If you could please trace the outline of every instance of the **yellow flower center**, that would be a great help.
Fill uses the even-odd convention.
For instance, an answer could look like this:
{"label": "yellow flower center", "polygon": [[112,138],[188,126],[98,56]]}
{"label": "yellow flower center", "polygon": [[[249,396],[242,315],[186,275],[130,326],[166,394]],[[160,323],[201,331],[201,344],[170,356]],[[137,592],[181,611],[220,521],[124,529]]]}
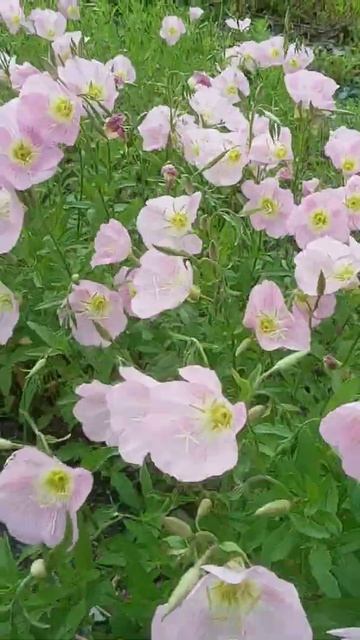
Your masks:
{"label": "yellow flower center", "polygon": [[188,217],[186,212],[182,211],[177,211],[179,212],[175,212],[169,217],[169,221],[172,227],[177,231],[185,231],[188,227]]}
{"label": "yellow flower center", "polygon": [[261,199],[260,203],[261,213],[262,213],[267,217],[271,217],[273,218],[277,216],[279,211],[279,206],[277,202],[271,198],[269,197],[265,197]]}
{"label": "yellow flower center", "polygon": [[294,296],[294,300],[298,306],[303,306],[301,307],[309,308],[310,303],[309,302],[309,298],[307,294],[300,290],[296,290]]}
{"label": "yellow flower center", "polygon": [[55,119],[61,122],[67,122],[72,120],[74,113],[74,105],[72,101],[67,97],[63,96],[56,99],[51,105],[50,110]]}
{"label": "yellow flower center", "polygon": [[71,475],[66,470],[59,468],[55,468],[45,474],[41,480],[40,486],[41,490],[41,499],[49,502],[66,501],[71,497],[73,489],[73,480]]}
{"label": "yellow flower center", "polygon": [[356,161],[354,158],[350,158],[348,157],[343,160],[341,164],[341,167],[344,172],[353,172],[356,168]]}
{"label": "yellow flower center", "polygon": [[254,58],[251,54],[247,53],[243,55],[243,58],[244,62],[250,63],[254,62]]}
{"label": "yellow flower center", "polygon": [[241,615],[246,615],[252,610],[259,600],[261,594],[261,590],[258,584],[251,580],[245,580],[238,584],[230,584],[219,580],[209,591],[209,603],[211,609],[215,609],[214,614],[219,613],[219,609],[236,609]]}
{"label": "yellow flower center", "polygon": [[11,24],[17,27],[20,25],[20,20],[21,20],[19,15],[13,15],[10,20]]}
{"label": "yellow flower center", "polygon": [[200,154],[200,148],[199,144],[195,143],[197,144],[192,145],[192,152],[194,156],[198,157]]}
{"label": "yellow flower center", "polygon": [[336,279],[342,282],[346,282],[352,280],[356,275],[356,271],[353,265],[351,264],[346,264],[348,265],[343,265],[341,268],[336,271],[334,275],[335,279]]}
{"label": "yellow flower center", "polygon": [[241,154],[239,150],[237,149],[231,149],[231,150],[227,152],[226,156],[228,161],[232,164],[234,164],[238,163],[241,158]]}
{"label": "yellow flower center", "polygon": [[0,311],[1,313],[5,312],[9,312],[13,310],[13,300],[10,294],[6,293],[0,293]]}
{"label": "yellow flower center", "polygon": [[137,293],[137,291],[133,283],[131,282],[129,282],[127,286],[128,287],[128,291],[131,299],[134,298]]}
{"label": "yellow flower center", "polygon": [[77,19],[79,15],[79,11],[78,7],[74,6],[70,6],[67,11],[69,20],[70,19]]}
{"label": "yellow flower center", "polygon": [[98,101],[104,99],[104,88],[100,85],[97,84],[92,81],[90,81],[85,92],[85,95],[90,99]]}
{"label": "yellow flower center", "polygon": [[278,323],[275,317],[271,316],[267,314],[263,314],[260,316],[259,323],[259,328],[261,332],[262,333],[268,335],[276,333],[278,330]]}
{"label": "yellow flower center", "polygon": [[50,28],[47,32],[47,37],[50,39],[54,39],[56,35],[56,34],[55,30],[51,29]]}
{"label": "yellow flower center", "polygon": [[122,81],[126,81],[127,77],[127,75],[125,71],[121,70],[117,71],[116,71],[114,75],[120,80]]}
{"label": "yellow flower center", "polygon": [[299,67],[300,65],[297,59],[296,58],[292,58],[289,62],[289,66],[294,69],[300,68]]}
{"label": "yellow flower center", "polygon": [[107,316],[110,306],[109,300],[103,295],[98,293],[94,293],[86,303],[85,306],[88,315],[92,316],[96,318],[103,318]]}
{"label": "yellow flower center", "polygon": [[275,59],[279,57],[280,55],[280,50],[277,48],[272,48],[270,51],[270,56]]}
{"label": "yellow flower center", "polygon": [[346,207],[352,211],[354,213],[359,214],[360,212],[360,193],[355,193],[350,196],[347,197],[345,201]]}
{"label": "yellow flower center", "polygon": [[178,31],[178,29],[176,27],[172,26],[168,28],[168,33],[170,36],[174,36],[177,35]]}
{"label": "yellow flower center", "polygon": [[310,225],[314,232],[321,232],[328,228],[330,221],[329,215],[327,211],[323,209],[315,210],[311,215],[310,220]]}
{"label": "yellow flower center", "polygon": [[232,423],[233,419],[233,415],[229,407],[225,403],[214,401],[210,407],[207,412],[207,416],[209,420],[211,427],[211,431],[222,431],[231,428]]}
{"label": "yellow flower center", "polygon": [[37,152],[34,146],[29,142],[23,139],[21,139],[14,143],[10,149],[10,158],[16,163],[24,167],[28,167],[33,164],[37,156]]}
{"label": "yellow flower center", "polygon": [[11,199],[9,193],[0,189],[0,220],[8,220],[10,216],[11,206]]}
{"label": "yellow flower center", "polygon": [[282,144],[277,144],[274,150],[274,154],[277,159],[279,160],[283,160],[287,155],[287,150],[286,146]]}
{"label": "yellow flower center", "polygon": [[238,91],[237,87],[233,84],[231,84],[226,87],[226,94],[230,96],[236,96]]}

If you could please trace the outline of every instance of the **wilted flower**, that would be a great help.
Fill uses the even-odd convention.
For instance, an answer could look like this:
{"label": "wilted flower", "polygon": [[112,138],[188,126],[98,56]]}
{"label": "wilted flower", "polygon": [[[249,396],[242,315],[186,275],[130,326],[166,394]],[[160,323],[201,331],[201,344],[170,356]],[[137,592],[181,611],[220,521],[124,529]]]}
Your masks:
{"label": "wilted flower", "polygon": [[118,113],[111,116],[105,120],[104,127],[104,132],[108,139],[118,139],[125,140],[126,138],[125,124],[126,118],[123,113]]}
{"label": "wilted flower", "polygon": [[325,146],[324,150],[325,154],[329,157],[336,168],[341,170],[346,177],[349,177],[360,172],[360,132],[354,129],[349,129],[343,125],[331,133],[329,140]]}
{"label": "wilted flower", "polygon": [[190,88],[196,90],[202,87],[210,87],[212,83],[212,79],[211,78],[207,73],[203,72],[198,72],[196,70],[188,80],[188,84]]}
{"label": "wilted flower", "polygon": [[114,76],[116,86],[118,89],[122,88],[127,83],[133,84],[136,79],[136,71],[129,58],[123,55],[117,55],[105,65],[110,69]]}
{"label": "wilted flower", "polygon": [[260,345],[265,351],[271,351],[280,348],[284,348],[296,351],[307,351],[310,347],[310,330],[308,324],[301,318],[296,318],[290,313],[285,304],[283,296],[278,286],[273,282],[264,280],[261,284],[257,285],[251,290],[244,316],[243,323],[245,327],[253,330]]}
{"label": "wilted flower", "polygon": [[160,35],[166,42],[170,46],[175,45],[183,34],[185,34],[186,30],[185,26],[182,20],[176,16],[167,16],[163,19],[160,31]]}
{"label": "wilted flower", "polygon": [[332,79],[321,73],[304,69],[290,74],[285,74],[285,84],[288,92],[296,104],[300,104],[305,108],[309,108],[311,103],[314,107],[321,110],[332,111],[335,107],[334,94],[339,85]]}
{"label": "wilted flower", "polygon": [[93,482],[92,474],[84,468],[72,468],[62,463],[57,458],[48,456],[34,447],[27,446],[12,454],[8,459],[0,475],[0,519],[6,526],[10,534],[22,543],[34,545],[43,543],[49,547],[53,547],[61,542],[65,534],[68,515],[72,523],[72,536],[73,544],[78,540],[77,512],[85,501],[91,490]]}
{"label": "wilted flower", "polygon": [[244,74],[233,66],[228,67],[212,80],[212,87],[217,91],[232,104],[237,102],[241,99],[239,93],[244,96],[248,96],[250,92],[249,82]]}
{"label": "wilted flower", "polygon": [[344,472],[351,477],[359,481],[360,479],[360,470],[359,466],[360,452],[360,402],[351,402],[340,406],[329,413],[322,420],[320,424],[320,433],[325,441],[336,450],[341,459]]}
{"label": "wilted flower", "polygon": [[164,149],[168,142],[170,131],[170,110],[168,106],[161,105],[151,109],[147,114],[139,126],[138,130],[143,140],[143,151],[150,151]]}
{"label": "wilted flower", "polygon": [[52,41],[56,38],[64,34],[66,29],[66,19],[60,12],[56,12],[49,9],[35,9],[30,12],[29,19],[33,24],[35,29],[35,33],[42,38]]}
{"label": "wilted flower", "polygon": [[72,20],[80,20],[80,10],[78,4],[78,0],[58,0],[57,5],[58,3],[58,9],[67,19]]}
{"label": "wilted flower", "polygon": [[13,293],[0,281],[0,344],[5,345],[12,335],[19,318],[19,305]]}
{"label": "wilted flower", "polygon": [[89,60],[78,57],[68,58],[64,65],[58,68],[58,73],[60,79],[70,91],[84,98],[84,106],[87,101],[91,102],[93,108],[102,114],[104,110],[112,111],[117,96],[117,92],[113,75],[111,71],[102,63],[96,60]]}
{"label": "wilted flower", "polygon": [[80,43],[82,39],[82,35],[81,31],[73,31],[71,32],[67,32],[60,36],[55,38],[51,45],[54,53],[55,54],[55,58],[58,64],[63,64],[70,58],[77,55],[79,51]]}
{"label": "wilted flower", "polygon": [[196,21],[200,19],[204,12],[200,7],[190,7],[189,10],[189,14],[190,22],[192,22]]}
{"label": "wilted flower", "polygon": [[170,187],[174,184],[178,175],[178,172],[175,166],[169,163],[166,163],[161,169],[161,174],[167,186]]}
{"label": "wilted flower", "polygon": [[127,258],[131,251],[131,240],[127,229],[117,220],[112,218],[106,223],[101,224],[94,241],[95,252],[91,260],[91,265],[93,269],[96,265],[112,264],[120,262]]}
{"label": "wilted flower", "polygon": [[0,17],[3,21],[11,34],[16,34],[19,30],[24,22],[25,19],[23,10],[20,4],[19,0],[0,0]]}
{"label": "wilted flower", "polygon": [[25,210],[24,206],[19,199],[13,189],[2,187],[0,185],[0,254],[9,252],[16,245],[22,229]]}
{"label": "wilted flower", "polygon": [[251,19],[250,18],[246,18],[243,20],[231,18],[229,18],[225,20],[225,24],[230,28],[234,30],[237,30],[241,32],[247,31],[250,27],[251,23]]}
{"label": "wilted flower", "polygon": [[170,196],[163,196],[148,200],[140,212],[137,219],[137,228],[145,244],[149,248],[155,245],[161,247],[165,247],[186,252],[190,254],[196,254],[201,251],[202,243],[199,237],[192,232],[192,224],[194,223],[201,198],[201,193],[197,192],[190,196],[182,196],[174,198]]}
{"label": "wilted flower", "polygon": [[342,198],[342,189],[333,189],[329,188],[309,195],[303,198],[299,206],[293,208],[291,215],[288,221],[288,228],[290,233],[294,235],[297,243],[300,248],[304,248],[307,244],[318,237],[329,236],[346,243],[349,236],[349,232],[346,211]]}
{"label": "wilted flower", "polygon": [[293,73],[299,70],[304,69],[312,62],[314,58],[314,54],[312,49],[308,47],[302,46],[298,47],[294,44],[290,44],[287,50],[283,64],[284,72],[287,73]]}
{"label": "wilted flower", "polygon": [[248,216],[253,227],[257,230],[265,230],[270,237],[279,238],[288,234],[287,221],[289,215],[294,205],[293,195],[291,191],[280,188],[277,178],[267,178],[258,184],[252,181],[246,181],[242,186],[242,192],[249,200],[244,207],[244,211],[255,211]]}

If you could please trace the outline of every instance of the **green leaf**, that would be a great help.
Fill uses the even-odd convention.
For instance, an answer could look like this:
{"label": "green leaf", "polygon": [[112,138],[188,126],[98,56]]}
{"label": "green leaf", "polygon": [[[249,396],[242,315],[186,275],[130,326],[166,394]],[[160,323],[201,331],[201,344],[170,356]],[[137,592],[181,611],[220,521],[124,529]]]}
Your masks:
{"label": "green leaf", "polygon": [[325,415],[339,406],[345,403],[350,402],[355,400],[359,397],[360,391],[360,378],[358,377],[346,381],[342,383],[334,394],[330,399],[325,408],[324,415]]}
{"label": "green leaf", "polygon": [[41,339],[44,342],[50,347],[65,353],[68,351],[68,342],[66,338],[63,333],[56,332],[43,325],[30,321],[28,321],[27,324]]}
{"label": "green leaf", "polygon": [[327,596],[333,598],[340,598],[341,594],[336,579],[330,572],[332,565],[332,558],[327,548],[323,545],[317,545],[311,549],[309,556],[309,562],[312,574],[316,581],[321,591]]}
{"label": "green leaf", "polygon": [[140,510],[142,505],[141,499],[133,484],[129,478],[125,474],[114,469],[111,476],[111,484],[116,490],[119,496],[121,502],[136,510]]}
{"label": "green leaf", "polygon": [[290,514],[290,518],[295,529],[304,535],[313,538],[321,539],[330,537],[329,531],[324,527],[309,519],[308,519],[301,515],[295,514]]}
{"label": "green leaf", "polygon": [[148,470],[146,463],[144,463],[141,468],[140,471],[140,481],[143,497],[147,496],[153,492],[153,486],[151,476]]}

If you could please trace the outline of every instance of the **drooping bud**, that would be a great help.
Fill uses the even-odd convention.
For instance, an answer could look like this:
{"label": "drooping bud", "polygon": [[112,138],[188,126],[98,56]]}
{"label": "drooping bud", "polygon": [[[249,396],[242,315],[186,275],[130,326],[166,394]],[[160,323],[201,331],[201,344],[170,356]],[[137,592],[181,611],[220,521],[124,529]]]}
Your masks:
{"label": "drooping bud", "polygon": [[46,565],[44,560],[40,558],[36,560],[31,564],[30,571],[31,576],[39,580],[44,579],[47,575]]}
{"label": "drooping bud", "polygon": [[166,611],[163,617],[163,619],[166,617],[180,605],[196,585],[199,580],[201,576],[201,566],[196,565],[190,568],[181,578],[174,590],[171,594],[166,606]]}
{"label": "drooping bud", "polygon": [[256,406],[250,408],[248,412],[248,421],[251,425],[252,424],[262,417],[265,416],[268,411],[268,407],[264,405],[254,405]]}
{"label": "drooping bud", "polygon": [[342,363],[335,358],[335,357],[330,354],[329,354],[325,356],[324,355],[323,362],[324,368],[327,370],[335,370],[341,367]]}
{"label": "drooping bud", "polygon": [[108,139],[117,139],[126,140],[125,125],[125,119],[126,121],[125,114],[119,113],[111,116],[105,120],[104,126],[104,130],[105,134]]}
{"label": "drooping bud", "polygon": [[283,499],[272,501],[257,509],[254,515],[259,516],[277,516],[285,514],[289,512],[291,508],[292,504],[289,500]]}
{"label": "drooping bud", "polygon": [[199,522],[201,518],[205,517],[211,511],[212,507],[212,502],[209,498],[205,498],[201,500],[201,501],[198,508],[196,518],[196,523],[198,523]]}
{"label": "drooping bud", "polygon": [[164,517],[162,523],[165,530],[172,535],[176,535],[182,538],[186,539],[192,537],[193,533],[191,527],[187,523],[180,519],[172,516]]}
{"label": "drooping bud", "polygon": [[7,451],[5,450],[10,450],[18,447],[19,446],[6,439],[0,438],[0,450]]}
{"label": "drooping bud", "polygon": [[200,299],[201,291],[199,287],[195,285],[194,284],[191,288],[190,293],[188,299],[191,302],[196,302]]}
{"label": "drooping bud", "polygon": [[173,164],[168,163],[162,166],[161,173],[162,177],[163,177],[167,187],[171,188],[174,184],[178,175],[178,172],[176,168]]}

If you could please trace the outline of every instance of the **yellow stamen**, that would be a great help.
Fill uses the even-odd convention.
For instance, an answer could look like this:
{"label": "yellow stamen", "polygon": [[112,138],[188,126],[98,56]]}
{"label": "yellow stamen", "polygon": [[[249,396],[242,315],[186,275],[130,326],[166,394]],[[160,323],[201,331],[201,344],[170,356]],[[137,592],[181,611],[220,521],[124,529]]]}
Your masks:
{"label": "yellow stamen", "polygon": [[182,232],[180,231],[185,231],[188,227],[189,225],[187,213],[184,211],[178,211],[170,215],[169,220],[170,223],[173,228],[177,231]]}
{"label": "yellow stamen", "polygon": [[334,278],[342,282],[346,282],[352,280],[356,275],[356,271],[353,265],[352,264],[348,264],[343,266],[338,270],[334,273]]}
{"label": "yellow stamen", "polygon": [[40,484],[41,498],[46,502],[51,502],[66,501],[71,497],[73,489],[73,480],[71,475],[66,470],[59,468],[55,468],[45,474],[41,480]]}
{"label": "yellow stamen", "polygon": [[24,167],[28,167],[33,164],[37,156],[37,152],[34,146],[29,142],[23,139],[20,139],[11,146],[9,154],[11,159],[16,163]]}
{"label": "yellow stamen", "polygon": [[280,50],[277,48],[272,48],[270,51],[270,56],[275,59],[279,57],[280,55]]}
{"label": "yellow stamen", "polygon": [[352,211],[352,213],[359,214],[360,212],[360,193],[353,193],[353,194],[347,197],[345,201],[346,207]]}
{"label": "yellow stamen", "polygon": [[239,150],[237,149],[231,149],[226,155],[227,160],[232,164],[235,164],[239,162],[241,158],[241,154]]}
{"label": "yellow stamen", "polygon": [[168,33],[170,36],[174,36],[178,34],[178,29],[176,27],[172,26],[168,28]]}
{"label": "yellow stamen", "polygon": [[222,431],[231,428],[233,420],[233,415],[229,407],[225,403],[214,401],[210,407],[207,412],[207,416],[209,420],[211,427],[211,431]]}
{"label": "yellow stamen", "polygon": [[287,149],[285,145],[281,144],[277,144],[274,150],[274,154],[275,156],[278,160],[282,160],[286,158],[287,154]]}
{"label": "yellow stamen", "polygon": [[343,160],[341,164],[341,167],[343,171],[349,173],[349,172],[353,172],[356,168],[356,161],[354,158],[350,158],[348,157]]}
{"label": "yellow stamen", "polygon": [[311,215],[310,220],[310,225],[313,231],[317,232],[321,232],[328,228],[330,223],[330,219],[329,215],[327,211],[323,209],[315,210]]}
{"label": "yellow stamen", "polygon": [[90,81],[85,92],[85,95],[90,99],[98,101],[104,99],[104,89],[102,86]]}
{"label": "yellow stamen", "polygon": [[259,320],[259,326],[260,330],[263,334],[270,335],[276,333],[278,330],[278,322],[275,317],[271,316],[267,314],[262,314]]}
{"label": "yellow stamen", "polygon": [[271,198],[269,197],[265,197],[261,199],[260,203],[261,213],[263,213],[266,217],[270,218],[270,217],[274,218],[278,216],[279,210],[279,206],[277,202]]}
{"label": "yellow stamen", "polygon": [[258,584],[251,580],[245,580],[238,584],[231,584],[221,581],[217,582],[209,591],[209,598],[210,608],[214,610],[214,614],[220,613],[227,609],[235,609],[242,615],[247,615],[255,607],[261,596],[261,589]]}
{"label": "yellow stamen", "polygon": [[51,29],[50,28],[47,32],[47,37],[50,39],[54,39],[56,35],[56,34],[55,30]]}
{"label": "yellow stamen", "polygon": [[108,313],[110,307],[110,303],[108,299],[103,295],[98,293],[94,293],[86,303],[85,306],[88,315],[92,316],[98,319],[106,317]]}
{"label": "yellow stamen", "polygon": [[226,87],[226,94],[230,96],[237,96],[238,91],[237,87],[233,84],[231,84]]}
{"label": "yellow stamen", "polygon": [[74,113],[74,105],[72,101],[68,97],[62,96],[53,101],[50,107],[50,111],[54,118],[60,122],[68,122],[72,120]]}

